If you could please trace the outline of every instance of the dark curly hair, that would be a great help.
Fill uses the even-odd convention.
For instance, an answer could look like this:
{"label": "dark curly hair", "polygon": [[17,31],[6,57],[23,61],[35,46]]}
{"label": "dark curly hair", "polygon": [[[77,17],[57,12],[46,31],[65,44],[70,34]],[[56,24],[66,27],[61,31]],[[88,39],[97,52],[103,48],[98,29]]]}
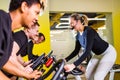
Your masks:
{"label": "dark curly hair", "polygon": [[28,6],[29,7],[30,7],[34,4],[36,3],[40,4],[40,6],[44,11],[44,6],[45,8],[44,4],[46,4],[41,0],[12,0],[10,1],[9,10],[10,12],[15,10],[19,8],[20,6],[21,8],[21,4],[24,2],[26,2]]}

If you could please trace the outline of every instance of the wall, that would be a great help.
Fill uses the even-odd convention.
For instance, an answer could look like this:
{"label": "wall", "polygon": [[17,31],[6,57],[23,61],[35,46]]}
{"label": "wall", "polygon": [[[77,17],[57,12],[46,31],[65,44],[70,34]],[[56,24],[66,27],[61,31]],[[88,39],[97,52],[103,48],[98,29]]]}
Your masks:
{"label": "wall", "polygon": [[0,9],[2,9],[6,11],[8,11],[9,3],[9,1],[7,0],[1,0],[0,3]]}
{"label": "wall", "polygon": [[114,45],[116,49],[118,54],[117,55],[117,59],[116,63],[120,64],[120,30],[119,32],[120,28],[120,4],[119,6],[120,0],[114,0],[114,4],[113,15],[113,30],[114,34],[113,32],[114,41]]}
{"label": "wall", "polygon": [[40,53],[45,52],[46,54],[49,53],[50,49],[50,34],[49,21],[49,12],[48,8],[49,10],[48,6],[47,8],[41,17],[40,15],[39,17],[39,21],[38,21],[40,25],[39,30],[39,32],[42,32],[45,36],[45,42],[44,42],[40,44],[35,45],[34,49],[34,53],[40,55]]}
{"label": "wall", "polygon": [[115,0],[49,0],[49,4],[50,6],[49,10],[52,12],[59,11],[66,11],[64,12],[68,11],[66,12],[71,11],[69,12],[73,11],[88,12],[111,12],[113,9],[113,1]]}

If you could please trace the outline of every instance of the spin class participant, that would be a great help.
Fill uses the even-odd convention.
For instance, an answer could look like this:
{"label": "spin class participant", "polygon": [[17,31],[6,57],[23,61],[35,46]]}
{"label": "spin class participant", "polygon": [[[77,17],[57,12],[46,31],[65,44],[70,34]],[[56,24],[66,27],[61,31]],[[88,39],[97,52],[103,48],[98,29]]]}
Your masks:
{"label": "spin class participant", "polygon": [[[38,44],[44,42],[45,41],[45,37],[42,33],[38,33],[38,35],[34,34],[35,32],[33,34],[33,29],[32,31],[26,32],[24,30],[24,34],[21,35],[20,32],[22,31],[17,32],[16,35],[13,35],[17,37],[13,39],[17,39],[15,40],[19,47],[20,46],[22,47],[20,49],[17,54],[17,59],[21,64],[22,65],[25,67],[25,71],[30,72],[34,71],[33,70],[30,66],[32,65],[31,61],[34,60],[40,56],[38,56],[33,54],[32,51],[34,44]],[[25,56],[28,55],[28,57],[29,61],[26,62],[21,58]],[[21,39],[21,38],[17,36],[23,36],[25,37]],[[24,42],[21,41],[25,41],[25,45],[24,43],[22,46],[20,45]],[[25,38],[26,36],[27,38],[28,39]]]}
{"label": "spin class participant", "polygon": [[37,40],[33,40],[35,39],[29,41],[28,46],[27,44],[26,54],[28,54],[28,59],[30,60],[34,60],[39,57],[38,55],[34,55],[33,52],[34,43],[35,44],[39,44],[44,42],[45,41],[45,37],[43,33],[39,33],[38,35],[38,39]]}
{"label": "spin class participant", "polygon": [[[22,30],[15,32],[13,36],[15,45],[13,46],[12,57],[17,58],[13,60],[15,61],[13,62],[12,63],[17,66],[21,69],[25,70],[24,69],[23,67],[26,67],[30,62],[31,61],[26,62],[23,60],[21,56],[24,55],[24,56],[28,54],[25,54],[24,50],[26,50],[28,43],[28,39],[34,40],[32,39],[37,40],[38,38],[38,27],[39,27],[38,23],[36,23],[30,28],[26,28],[23,30]],[[20,67],[20,65],[16,63],[20,63],[22,65],[20,68],[19,65]],[[33,71],[31,68],[29,73]],[[10,58],[11,60],[11,57]]]}
{"label": "spin class participant", "polygon": [[[64,67],[67,72],[71,71],[72,70],[77,66],[81,64],[82,61],[86,59],[86,58],[91,52],[92,51],[95,55],[92,57],[87,66],[86,73],[85,72],[86,78],[87,80],[91,80],[93,78],[93,80],[104,80],[105,77],[108,73],[114,64],[116,59],[116,51],[114,47],[110,44],[102,39],[96,31],[89,26],[85,26],[88,21],[86,16],[84,15],[80,16],[79,14],[75,13],[71,15],[70,19],[70,23],[71,27],[75,29],[77,31],[76,40],[76,45],[74,50],[69,56],[64,59],[67,61],[68,61],[77,55],[81,47],[85,48],[84,49],[84,51],[82,55],[82,56],[78,57],[80,58],[78,59],[72,64],[66,64]],[[93,73],[93,76],[92,75]]]}
{"label": "spin class participant", "polygon": [[[36,39],[29,39],[29,40],[25,46],[24,45],[24,50],[23,48],[21,52],[21,49],[20,52],[19,50],[17,54],[18,60],[19,60],[22,65],[23,63],[23,66],[26,66],[31,63],[31,60],[32,61],[36,60],[39,56],[38,55],[34,55],[32,52],[34,44],[39,44],[45,41],[45,36],[41,33],[39,33],[37,37],[36,35]],[[21,58],[25,56],[28,55],[28,60],[30,61],[27,62],[26,62]]]}
{"label": "spin class participant", "polygon": [[20,28],[22,26],[29,26],[33,25],[37,20],[38,22],[38,17],[40,10],[40,9],[44,8],[43,6],[45,2],[45,0],[11,0],[10,2],[9,9],[9,13],[4,12],[6,11],[0,10],[0,37],[1,35],[0,42],[0,78],[3,80],[11,80],[5,76],[1,70],[5,71],[18,76],[24,77],[28,79],[35,78],[35,79],[41,75],[41,73],[37,71],[32,72],[34,73],[28,74],[27,74],[20,70],[9,61],[9,58],[11,54],[12,50],[13,43],[12,32],[13,31],[16,29]]}
{"label": "spin class participant", "polygon": [[[13,65],[19,66],[22,71],[22,69],[29,73],[30,73],[34,70],[30,67],[32,64],[30,64],[32,60],[30,60],[30,58],[33,59],[39,57],[37,56],[32,54],[33,45],[36,44],[38,44],[44,41],[45,41],[45,37],[42,33],[38,33],[39,22],[38,24],[38,22],[34,24],[31,28],[18,31],[14,33],[13,37],[15,41],[16,45],[17,46],[14,46],[16,50],[11,54],[15,55],[16,59],[13,63],[16,63]],[[26,56],[27,54],[30,61],[25,62],[22,57]],[[15,80],[17,77],[11,75],[11,77],[10,75],[11,79]],[[29,47],[30,50],[28,50],[28,47]],[[15,64],[18,63],[17,65]],[[28,52],[26,51],[30,51]],[[30,52],[31,51],[31,54]],[[22,65],[19,65],[20,64]]]}
{"label": "spin class participant", "polygon": [[[23,30],[22,30],[15,32],[13,36],[15,45],[13,47],[12,55],[11,56],[14,57],[14,61],[12,57],[12,61],[10,56],[10,59],[11,61],[11,62],[20,69],[23,70],[24,70],[24,72],[30,73],[34,70],[29,66],[31,66],[30,62],[32,61],[25,62],[22,58],[21,55],[25,54],[24,53],[25,48],[26,49],[28,43],[28,39],[32,39],[30,40],[34,39],[37,40],[38,38],[38,29],[39,25],[37,22],[30,28],[26,28]],[[18,78],[16,77],[12,75],[8,75],[10,78],[14,80],[17,80],[15,78]],[[15,79],[12,78],[15,77],[13,78]]]}
{"label": "spin class participant", "polygon": [[[17,52],[17,57],[21,64],[23,64],[23,66],[25,66],[31,62],[32,61],[27,62],[23,62],[25,61],[21,58],[23,57],[27,55],[28,55],[28,57],[29,61],[31,57],[31,60],[33,58],[37,58],[37,56],[32,54],[33,45],[36,44],[38,44],[44,41],[45,41],[45,37],[42,33],[38,33],[38,28],[39,24],[37,23],[38,24],[34,25],[32,29],[27,29],[19,31],[15,33],[14,34],[14,39],[17,45],[15,46],[19,48],[18,49],[14,51],[17,51],[13,53],[15,53],[15,57]],[[29,47],[30,50],[28,50]]]}

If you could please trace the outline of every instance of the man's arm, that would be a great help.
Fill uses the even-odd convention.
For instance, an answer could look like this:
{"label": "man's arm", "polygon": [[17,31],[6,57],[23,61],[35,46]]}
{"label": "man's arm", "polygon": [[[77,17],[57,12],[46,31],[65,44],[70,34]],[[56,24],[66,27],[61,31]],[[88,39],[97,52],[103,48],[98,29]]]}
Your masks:
{"label": "man's arm", "polygon": [[17,67],[22,70],[24,70],[24,66],[18,61],[17,55],[16,55],[20,48],[19,48],[18,44],[14,41],[13,43],[13,47],[11,55],[9,59],[12,64],[13,64]]}
{"label": "man's arm", "polygon": [[22,55],[18,55],[17,58],[17,59],[20,63],[21,65],[25,67],[29,65],[32,65],[30,64],[32,60],[30,60],[26,62],[25,62],[21,56]]}
{"label": "man's arm", "polygon": [[20,54],[19,56],[18,54],[17,59],[20,63],[21,64],[24,66],[24,62],[25,63]]}
{"label": "man's arm", "polygon": [[2,71],[0,71],[0,80],[11,80],[9,78],[4,75]]}
{"label": "man's arm", "polygon": [[15,41],[13,44],[13,48],[12,53],[9,59],[5,65],[3,66],[3,70],[11,74],[22,77],[29,79],[33,78],[40,77],[41,73],[42,72],[34,71],[31,73],[29,73],[25,72],[25,70],[24,66],[23,66],[18,62],[16,54],[18,52],[19,48],[19,47]]}
{"label": "man's arm", "polygon": [[11,74],[21,77],[29,79],[35,78],[35,79],[39,77],[40,77],[41,73],[42,72],[34,71],[31,73],[27,73],[22,70],[21,70],[17,67],[13,65],[15,64],[13,64],[8,60],[6,64],[3,66],[3,70]]}

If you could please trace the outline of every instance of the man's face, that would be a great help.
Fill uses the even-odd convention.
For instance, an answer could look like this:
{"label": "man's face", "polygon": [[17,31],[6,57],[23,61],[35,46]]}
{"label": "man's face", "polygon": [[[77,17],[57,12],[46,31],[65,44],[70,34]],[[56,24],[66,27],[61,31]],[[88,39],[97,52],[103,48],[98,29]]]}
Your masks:
{"label": "man's face", "polygon": [[44,37],[42,36],[38,37],[37,35],[36,41],[34,38],[34,44],[38,44],[43,42],[44,41]]}
{"label": "man's face", "polygon": [[38,43],[42,43],[44,41],[44,37],[43,36],[39,37],[38,42]]}
{"label": "man's face", "polygon": [[40,28],[36,25],[33,25],[32,27],[28,29],[30,39],[37,39],[38,33],[38,28]]}
{"label": "man's face", "polygon": [[35,24],[37,20],[38,22],[38,17],[40,10],[40,4],[36,3],[37,4],[34,4],[30,7],[26,6],[24,10],[23,17],[22,15],[22,20],[23,26],[27,26],[29,29],[33,24],[34,26],[34,22]]}

